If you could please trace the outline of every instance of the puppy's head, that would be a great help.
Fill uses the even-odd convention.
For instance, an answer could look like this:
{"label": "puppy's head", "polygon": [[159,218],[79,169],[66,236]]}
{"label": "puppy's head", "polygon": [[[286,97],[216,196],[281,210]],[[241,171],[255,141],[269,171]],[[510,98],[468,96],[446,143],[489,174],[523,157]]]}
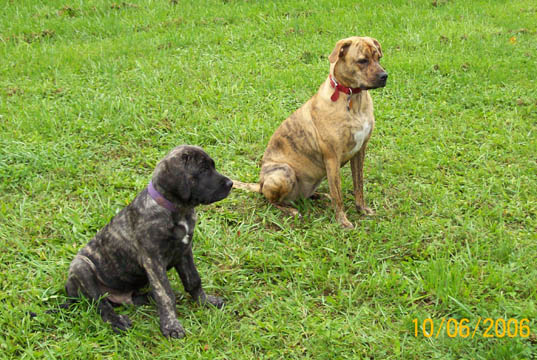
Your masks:
{"label": "puppy's head", "polygon": [[215,170],[215,164],[212,158],[199,147],[184,145],[175,148],[162,160],[158,164],[153,174],[152,181],[157,190],[166,198],[170,201],[179,205],[194,206],[201,204],[209,204],[220,200],[227,197],[232,187],[233,183],[230,179],[222,175]]}
{"label": "puppy's head", "polygon": [[348,87],[358,87],[364,90],[385,87],[388,75],[384,69],[380,66],[379,61],[382,56],[382,52],[380,44],[377,40],[369,37],[351,37],[338,41],[334,49],[329,57],[331,73],[336,79],[341,84]]}

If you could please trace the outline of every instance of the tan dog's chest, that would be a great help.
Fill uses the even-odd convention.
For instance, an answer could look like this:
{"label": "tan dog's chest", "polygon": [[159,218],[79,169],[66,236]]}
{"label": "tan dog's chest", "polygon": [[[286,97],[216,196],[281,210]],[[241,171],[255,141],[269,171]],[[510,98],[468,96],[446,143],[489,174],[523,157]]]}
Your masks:
{"label": "tan dog's chest", "polygon": [[349,127],[348,135],[345,142],[346,146],[343,150],[342,157],[342,163],[346,162],[354,156],[363,146],[369,137],[370,137],[373,126],[373,122],[369,119],[365,119],[360,125],[356,126]]}
{"label": "tan dog's chest", "polygon": [[339,143],[341,166],[348,161],[360,151],[371,135],[374,125],[374,117],[368,112],[361,112],[359,113],[349,113],[345,121],[340,123],[337,129],[334,129],[337,136],[337,138],[333,139]]}

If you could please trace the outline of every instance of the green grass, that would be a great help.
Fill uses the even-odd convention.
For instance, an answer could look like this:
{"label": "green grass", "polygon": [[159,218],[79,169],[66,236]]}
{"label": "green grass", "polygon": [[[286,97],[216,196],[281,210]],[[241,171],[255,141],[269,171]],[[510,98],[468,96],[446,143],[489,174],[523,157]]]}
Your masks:
{"label": "green grass", "polygon": [[[325,1],[204,1],[132,0],[125,2],[66,0],[5,0],[0,23],[0,358],[67,358],[346,359],[536,359],[537,349],[537,82],[537,7],[533,0],[497,1]],[[337,224],[328,200],[299,202],[304,220],[286,218],[259,195],[236,191],[220,203],[200,208],[194,251],[206,289],[229,301],[223,311],[200,308],[182,297],[176,308],[188,335],[183,341],[162,338],[155,306],[118,308],[133,319],[134,328],[123,336],[115,335],[86,300],[56,315],[44,312],[66,300],[63,290],[69,264],[76,252],[148,183],[153,166],[174,146],[185,143],[201,145],[215,160],[220,171],[235,179],[256,182],[263,150],[276,126],[317,91],[328,72],[328,55],[339,38],[367,34],[380,40],[385,54],[382,62],[390,76],[387,87],[373,92],[377,122],[365,164],[365,198],[378,215],[364,218],[354,211],[349,167],[343,170],[344,201],[349,219],[357,229],[345,232]],[[443,318],[469,319],[474,326],[480,317],[531,319],[531,337],[483,339],[481,329],[474,338],[415,337],[413,319],[433,318],[437,326]],[[184,294],[177,275],[170,275],[176,294]]]}

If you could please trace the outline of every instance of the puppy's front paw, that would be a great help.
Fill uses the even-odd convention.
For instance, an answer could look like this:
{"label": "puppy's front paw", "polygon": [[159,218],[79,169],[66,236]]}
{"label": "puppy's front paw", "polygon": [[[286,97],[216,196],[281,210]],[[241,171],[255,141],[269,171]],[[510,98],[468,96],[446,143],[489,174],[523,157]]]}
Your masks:
{"label": "puppy's front paw", "polygon": [[161,323],[161,330],[162,334],[166,337],[176,338],[178,339],[183,338],[186,334],[184,329],[178,320],[174,319],[176,320],[165,322],[167,323]]}
{"label": "puppy's front paw", "polygon": [[210,295],[206,295],[204,305],[211,305],[216,307],[219,309],[223,307],[224,305],[224,301],[221,297]]}
{"label": "puppy's front paw", "polygon": [[125,331],[132,326],[132,323],[129,317],[125,315],[121,315],[113,314],[115,315],[108,316],[105,320],[105,321],[110,323],[114,332],[119,333]]}

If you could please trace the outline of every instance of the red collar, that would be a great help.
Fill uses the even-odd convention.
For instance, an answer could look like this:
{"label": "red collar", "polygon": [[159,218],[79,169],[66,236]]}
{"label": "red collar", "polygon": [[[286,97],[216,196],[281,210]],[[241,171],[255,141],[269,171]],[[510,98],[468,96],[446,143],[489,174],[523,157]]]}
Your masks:
{"label": "red collar", "polygon": [[330,75],[329,74],[330,83],[331,87],[335,89],[335,90],[332,96],[331,95],[331,100],[334,102],[338,100],[339,96],[339,92],[341,91],[345,93],[351,95],[355,93],[359,93],[361,90],[361,88],[349,88],[337,83],[335,79]]}

